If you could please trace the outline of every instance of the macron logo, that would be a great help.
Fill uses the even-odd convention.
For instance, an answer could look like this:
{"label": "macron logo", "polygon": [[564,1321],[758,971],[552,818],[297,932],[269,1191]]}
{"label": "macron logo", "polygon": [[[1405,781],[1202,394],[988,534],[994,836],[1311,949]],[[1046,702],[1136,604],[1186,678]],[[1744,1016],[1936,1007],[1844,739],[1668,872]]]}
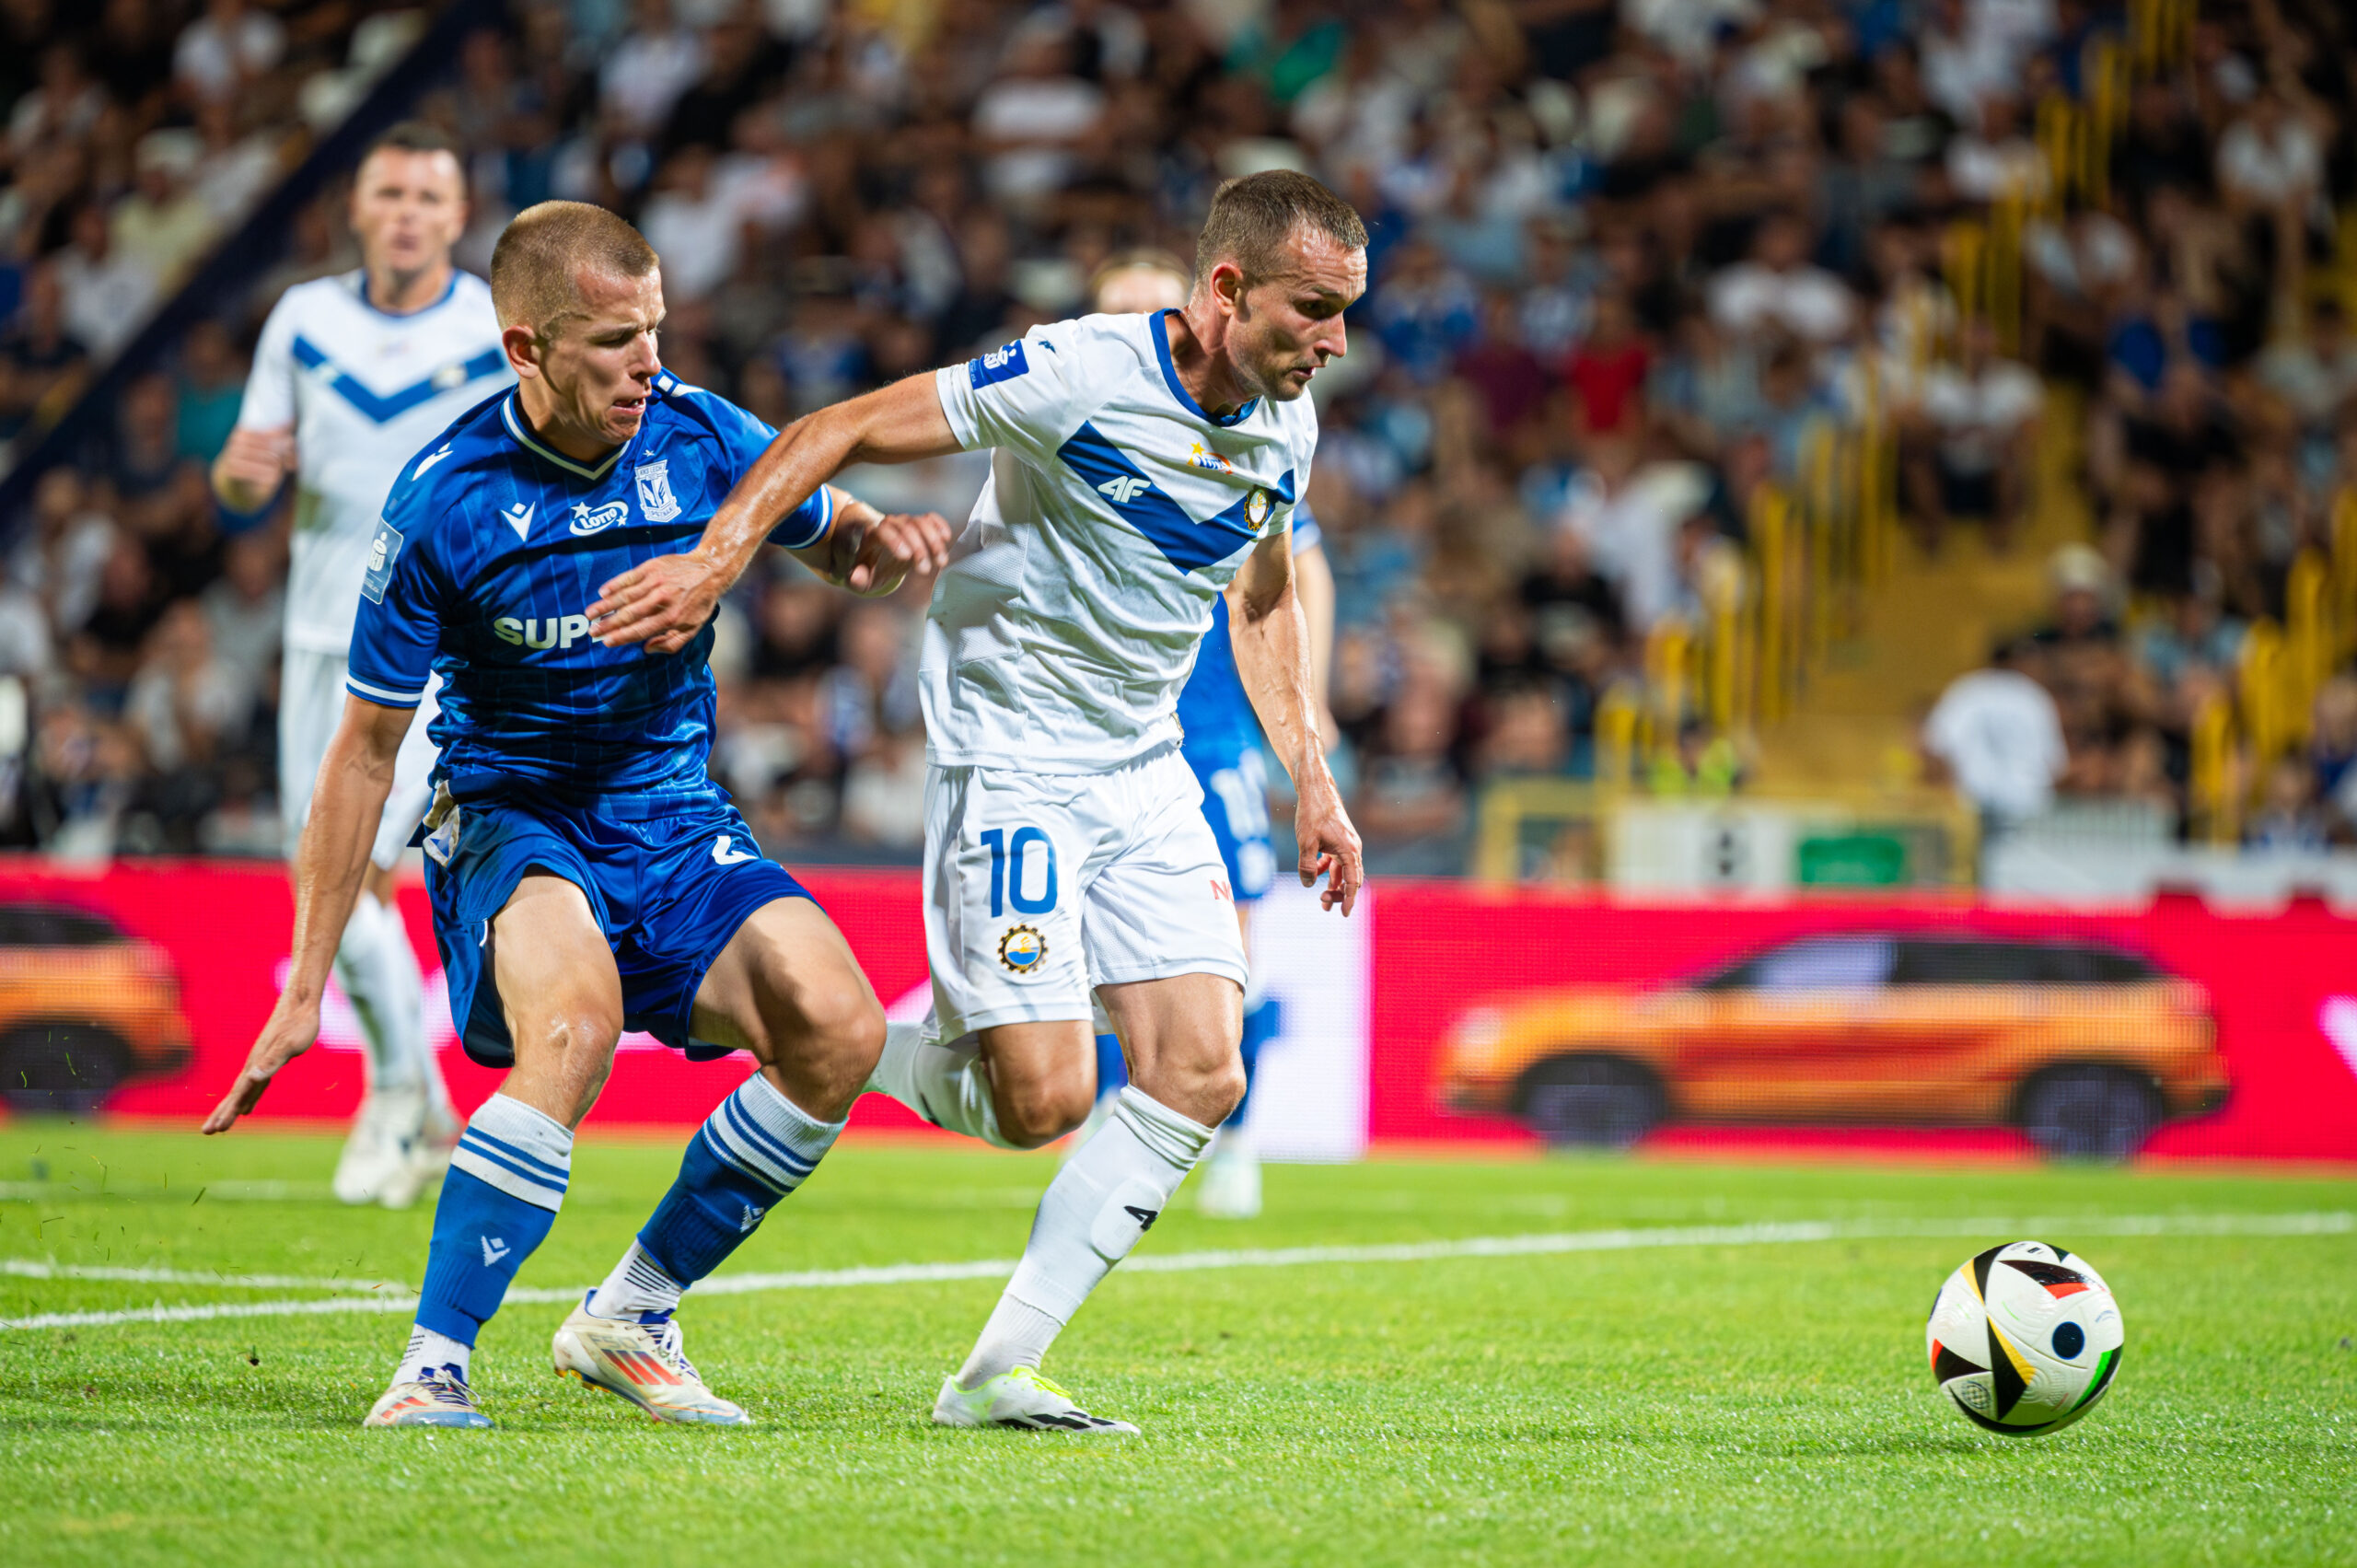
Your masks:
{"label": "macron logo", "polygon": [[732,835],[725,833],[717,836],[713,849],[712,857],[715,864],[726,865],[749,862],[758,858],[751,850],[737,851],[731,848]]}
{"label": "macron logo", "polygon": [[422,479],[430,469],[452,455],[452,445],[447,444],[443,447],[428,455],[418,463],[412,473],[412,481]]}
{"label": "macron logo", "polygon": [[481,1237],[483,1266],[487,1268],[493,1267],[510,1252],[510,1247],[504,1239],[487,1237]]}
{"label": "macron logo", "polygon": [[1151,487],[1151,482],[1142,477],[1125,474],[1097,486],[1099,492],[1109,496],[1117,506],[1127,505],[1142,492]]}
{"label": "macron logo", "polygon": [[528,504],[519,503],[503,511],[501,515],[504,520],[515,528],[520,540],[527,539],[534,510]]}

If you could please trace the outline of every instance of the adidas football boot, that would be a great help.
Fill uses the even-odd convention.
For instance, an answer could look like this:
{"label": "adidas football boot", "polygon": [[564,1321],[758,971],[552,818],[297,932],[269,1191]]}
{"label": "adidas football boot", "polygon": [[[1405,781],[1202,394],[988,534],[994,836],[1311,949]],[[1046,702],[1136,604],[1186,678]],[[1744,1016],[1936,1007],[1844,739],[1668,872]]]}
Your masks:
{"label": "adidas football boot", "polygon": [[375,1404],[362,1423],[366,1427],[490,1428],[493,1423],[479,1410],[468,1382],[452,1367],[427,1367],[413,1380],[396,1382]]}
{"label": "adidas football boot", "polygon": [[602,1318],[588,1312],[586,1295],[582,1306],[575,1307],[554,1334],[552,1359],[555,1371],[627,1400],[652,1418],[667,1423],[737,1426],[752,1424],[752,1419],[738,1406],[712,1393],[682,1352],[681,1330],[668,1314],[621,1319]]}
{"label": "adidas football boot", "polygon": [[1126,1422],[1096,1416],[1079,1407],[1070,1394],[1030,1366],[1019,1366],[988,1378],[971,1391],[960,1387],[954,1374],[946,1378],[933,1411],[934,1423],[946,1426],[970,1428],[994,1426],[1039,1431],[1060,1431],[1090,1435],[1138,1434],[1140,1429]]}

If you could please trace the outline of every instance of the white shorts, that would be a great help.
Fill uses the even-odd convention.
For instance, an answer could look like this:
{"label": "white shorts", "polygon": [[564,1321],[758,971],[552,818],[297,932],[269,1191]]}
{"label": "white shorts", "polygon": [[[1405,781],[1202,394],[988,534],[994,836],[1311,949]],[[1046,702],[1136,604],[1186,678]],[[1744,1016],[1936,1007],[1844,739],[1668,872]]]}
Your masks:
{"label": "white shorts", "polygon": [[[291,859],[308,816],[320,764],[344,709],[347,661],[343,656],[289,648],[284,652],[279,713],[280,798],[288,854]],[[427,808],[431,792],[430,776],[437,754],[426,730],[437,710],[438,676],[431,678],[398,753],[394,780],[370,854],[379,868],[393,868]]]}
{"label": "white shorts", "polygon": [[925,928],[937,1027],[944,1040],[1003,1023],[1092,1018],[1094,987],[1196,973],[1220,974],[1242,987],[1248,972],[1232,892],[1194,775],[1173,743],[1109,772],[1051,774],[967,766],[928,768],[926,788]]}

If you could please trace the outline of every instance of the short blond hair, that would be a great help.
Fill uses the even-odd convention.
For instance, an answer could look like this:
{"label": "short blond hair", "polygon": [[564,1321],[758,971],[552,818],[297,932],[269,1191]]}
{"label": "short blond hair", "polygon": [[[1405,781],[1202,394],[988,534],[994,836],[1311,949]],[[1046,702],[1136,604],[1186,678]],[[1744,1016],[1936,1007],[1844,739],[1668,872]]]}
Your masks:
{"label": "short blond hair", "polygon": [[583,314],[578,277],[585,271],[630,281],[644,277],[657,268],[657,255],[635,227],[607,209],[586,203],[550,200],[519,213],[502,233],[493,254],[490,280],[495,311],[502,327],[525,326],[543,341],[555,335],[558,325],[571,316]]}

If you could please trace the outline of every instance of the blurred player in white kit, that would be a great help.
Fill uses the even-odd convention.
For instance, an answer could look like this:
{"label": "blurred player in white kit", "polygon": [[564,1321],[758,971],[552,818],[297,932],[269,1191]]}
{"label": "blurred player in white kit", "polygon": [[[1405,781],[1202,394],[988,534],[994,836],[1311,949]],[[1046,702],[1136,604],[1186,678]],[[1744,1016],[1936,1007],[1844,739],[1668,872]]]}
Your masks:
{"label": "blurred player in white kit", "polygon": [[[234,432],[212,470],[214,491],[228,510],[259,522],[291,470],[296,483],[280,702],[280,796],[290,854],[308,816],[319,765],[344,709],[348,656],[365,569],[386,498],[404,462],[466,410],[511,380],[487,284],[455,268],[450,253],[468,219],[463,173],[452,142],[435,127],[409,123],[388,130],[370,146],[356,173],[348,214],[364,261],[359,271],[290,287],[266,319]],[[424,1032],[423,974],[394,901],[392,872],[426,809],[434,749],[426,731],[436,707],[431,689],[408,732],[372,854],[373,868],[343,935],[334,973],[353,1005],[367,1047],[369,1087],[332,1179],[335,1193],[345,1203],[407,1207],[444,1170],[459,1130]]]}
{"label": "blurred player in white kit", "polygon": [[993,472],[934,589],[921,672],[927,739],[925,923],[935,1008],[927,1027],[894,1026],[871,1084],[936,1124],[1009,1147],[1039,1147],[1081,1124],[1095,1099],[1094,1015],[1110,1018],[1130,1071],[1114,1109],[1057,1174],[1041,1199],[1024,1255],[964,1365],[943,1380],[931,1414],[939,1424],[1116,1435],[1136,1426],[1089,1411],[1039,1371],[1046,1351],[1095,1288],[1157,1219],[1243,1096],[1243,1004],[1248,978],[1233,892],[1195,775],[1180,754],[1178,698],[1224,598],[1237,673],[1269,743],[1297,788],[1298,873],[1347,915],[1362,883],[1362,852],[1320,746],[1308,622],[1297,594],[1292,531],[1318,441],[1310,380],[1347,346],[1342,313],[1365,289],[1365,228],[1352,207],[1308,176],[1273,170],[1228,182],[1213,197],[1185,308],[1046,323],[993,353],[820,411],[785,429],[714,515],[694,552],[651,560],[612,579],[587,610],[599,641],[669,653],[691,645],[776,521],[844,466],[993,448]]}

